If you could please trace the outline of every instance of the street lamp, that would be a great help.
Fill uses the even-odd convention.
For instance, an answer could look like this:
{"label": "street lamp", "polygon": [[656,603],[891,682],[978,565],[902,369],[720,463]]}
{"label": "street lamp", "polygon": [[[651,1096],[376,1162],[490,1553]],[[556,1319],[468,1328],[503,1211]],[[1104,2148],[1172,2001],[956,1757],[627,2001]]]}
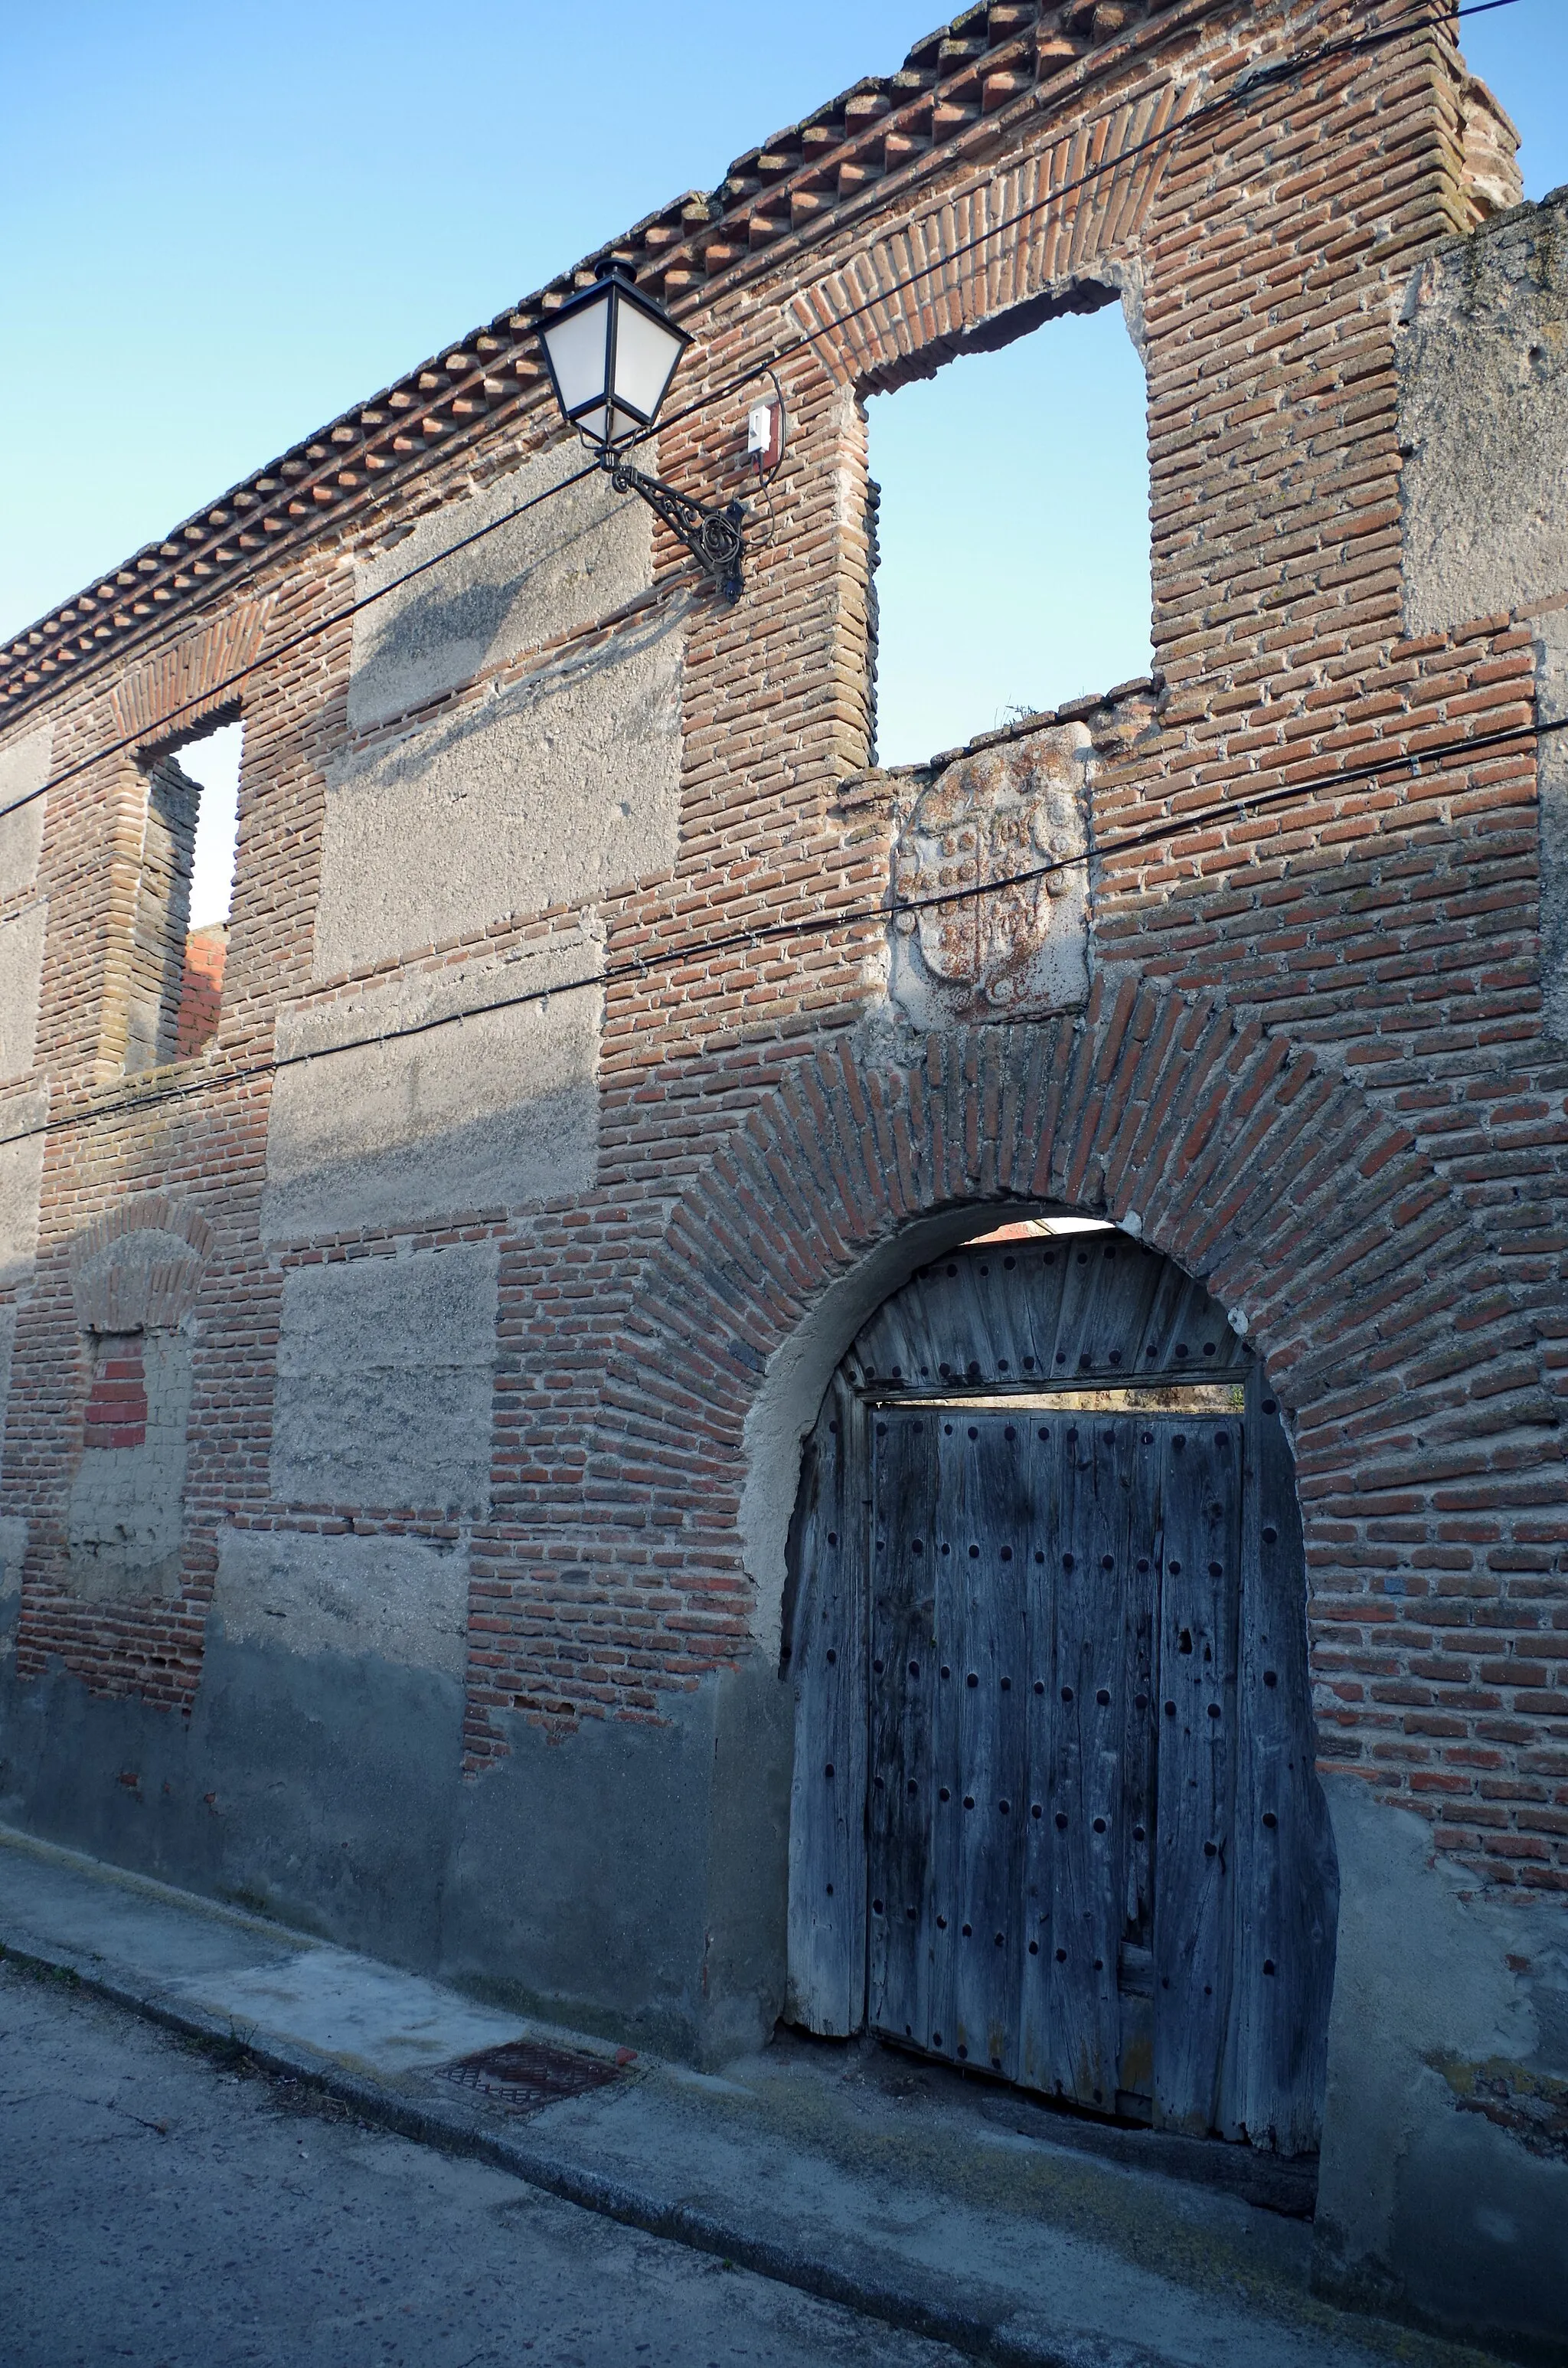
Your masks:
{"label": "street lamp", "polygon": [[706,507],[635,468],[623,448],[653,427],[677,365],[691,339],[635,283],[623,266],[604,264],[595,285],[563,305],[540,326],[540,336],[555,396],[566,422],[576,427],[617,491],[637,493],[694,554],[728,601],[739,598],[744,549],[743,505],[733,501],[721,510]]}

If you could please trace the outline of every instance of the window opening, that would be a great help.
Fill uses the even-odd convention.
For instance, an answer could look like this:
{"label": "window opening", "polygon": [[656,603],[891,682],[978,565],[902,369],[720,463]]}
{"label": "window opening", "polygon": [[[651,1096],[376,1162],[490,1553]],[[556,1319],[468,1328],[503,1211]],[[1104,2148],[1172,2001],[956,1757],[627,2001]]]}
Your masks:
{"label": "window opening", "polygon": [[961,352],[929,377],[868,398],[870,495],[868,522],[874,575],[870,636],[876,760],[885,765],[915,763],[1032,713],[1148,674],[1152,661],[1146,378],[1119,303],[1108,291],[1097,310],[1065,313],[991,350]]}
{"label": "window opening", "polygon": [[132,954],[125,1065],[131,1072],[199,1053],[216,1034],[221,1011],[237,834],[237,801],[243,726],[226,724],[147,764],[147,799]]}

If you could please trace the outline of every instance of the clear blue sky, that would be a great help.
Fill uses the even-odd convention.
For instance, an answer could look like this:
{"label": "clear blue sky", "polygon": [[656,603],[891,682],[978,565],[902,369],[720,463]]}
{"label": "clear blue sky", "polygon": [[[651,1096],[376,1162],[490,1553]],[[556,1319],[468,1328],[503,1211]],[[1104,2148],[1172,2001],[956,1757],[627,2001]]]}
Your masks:
{"label": "clear blue sky", "polygon": [[[732,157],[870,71],[890,71],[931,22],[918,0],[793,0],[787,12],[694,0],[675,10],[602,0],[589,9],[482,0],[448,11],[388,0],[51,0],[6,11],[0,52],[0,634],[20,627],[284,448],[685,188],[715,185]],[[1141,497],[1125,467],[1139,395],[1124,337],[1110,314],[1066,324],[983,364],[872,406],[874,463],[888,482],[884,757],[912,757],[990,726],[1007,705],[1047,702],[1140,671]],[[1530,194],[1568,180],[1568,8],[1562,0],[1523,0],[1465,26],[1467,54],[1520,122]],[[978,564],[991,518],[1023,508],[1035,557],[1010,579]]]}

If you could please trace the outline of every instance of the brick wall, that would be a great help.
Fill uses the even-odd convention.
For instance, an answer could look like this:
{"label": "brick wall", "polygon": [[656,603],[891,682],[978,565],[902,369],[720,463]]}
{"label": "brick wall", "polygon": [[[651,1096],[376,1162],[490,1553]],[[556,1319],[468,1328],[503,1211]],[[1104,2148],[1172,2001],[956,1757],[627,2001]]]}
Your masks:
{"label": "brick wall", "polygon": [[[346,605],[420,518],[462,532],[550,436],[526,306],[324,435],[17,645],[1,760],[52,726],[41,869],[50,911],[35,1071],[0,1097],[21,1197],[4,1501],[29,1525],[17,1671],[61,1659],[93,1689],[189,1708],[222,1539],[246,1532],[400,1537],[470,1557],[467,1764],[478,1775],[508,1750],[509,1721],[660,1720],[676,1695],[745,1656],[760,1618],[738,1519],[759,1379],[830,1285],[906,1219],[960,1202],[1059,1201],[1131,1224],[1243,1314],[1295,1429],[1323,1754],[1429,1818],[1438,1845],[1494,1886],[1568,1889],[1562,1404],[1562,1052],[1541,1028],[1534,747],[1527,735],[1471,756],[1454,743],[1531,723],[1536,643],[1512,610],[1416,634],[1403,607],[1396,325],[1416,266],[1477,220],[1499,152],[1440,27],[1345,53],[1367,10],[1178,4],[992,13],[988,48],[915,53],[906,85],[869,86],[739,165],[719,196],[653,216],[621,250],[697,334],[657,461],[667,479],[725,497],[744,484],[744,373],[775,359],[791,424],[773,540],[733,610],[708,598],[666,535],[486,627],[458,667],[357,645]],[[929,367],[975,325],[1092,283],[1119,290],[1141,323],[1149,381],[1156,682],[1018,732],[1086,732],[1092,987],[1082,1008],[1028,1020],[917,1029],[889,996],[886,899],[911,784],[869,769],[871,585],[862,394]],[[483,1094],[421,1135],[473,1181],[472,1203],[351,1223],[342,1194],[265,1218],[275,1057],[324,1059],[320,1031],[388,981],[430,1013],[460,971],[469,1001],[564,947],[601,998],[587,1179],[551,1163],[548,1113],[502,1173],[470,1156]],[[334,1264],[448,1257],[494,1268],[494,1419],[486,1485],[309,1484],[280,1430],[279,1335]],[[187,1335],[192,1390],[178,1591],[87,1602],[71,1578],[68,1505],[95,1415],[70,1247],[132,1195],[155,1192],[196,1214],[210,1235]],[[423,921],[376,912],[323,935],[324,860],[342,865],[345,782],[393,780],[412,729],[433,752],[557,714],[612,784],[625,755],[596,736],[603,681],[679,687],[678,744],[633,818],[585,846],[566,806],[465,888],[443,791],[411,809],[429,846],[385,848],[389,873],[442,887]],[[246,723],[235,894],[216,1033],[199,1056],[136,1069],[147,753],[239,711]],[[392,1078],[397,1113],[369,1147],[416,1138],[418,1091]],[[34,1257],[23,1171],[43,1141]]]}

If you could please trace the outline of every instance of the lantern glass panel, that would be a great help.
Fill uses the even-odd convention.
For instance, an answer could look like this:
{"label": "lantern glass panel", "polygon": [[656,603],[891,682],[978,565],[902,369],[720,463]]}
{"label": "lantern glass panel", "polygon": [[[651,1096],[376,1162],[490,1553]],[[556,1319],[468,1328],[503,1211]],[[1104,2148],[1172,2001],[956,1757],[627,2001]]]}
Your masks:
{"label": "lantern glass panel", "polygon": [[574,423],[585,436],[597,443],[613,445],[636,434],[642,424],[626,413],[618,409],[609,414],[610,423],[607,429],[607,405],[600,404],[589,411],[580,415]]}
{"label": "lantern glass panel", "polygon": [[648,314],[640,305],[623,299],[619,304],[615,345],[615,399],[644,424],[651,423],[656,416],[687,340],[673,326]]}
{"label": "lantern glass panel", "polygon": [[542,330],[562,410],[570,419],[596,398],[605,395],[608,363],[608,343],[611,299],[608,287],[601,296]]}

